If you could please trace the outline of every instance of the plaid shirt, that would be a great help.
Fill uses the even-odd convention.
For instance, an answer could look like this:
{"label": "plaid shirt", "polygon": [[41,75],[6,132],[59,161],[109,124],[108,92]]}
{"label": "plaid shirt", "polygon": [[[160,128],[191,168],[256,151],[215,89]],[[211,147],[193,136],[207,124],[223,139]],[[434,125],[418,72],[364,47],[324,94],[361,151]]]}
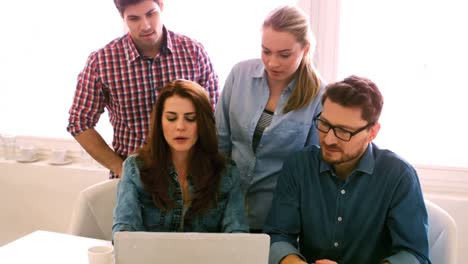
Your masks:
{"label": "plaid shirt", "polygon": [[144,143],[149,130],[150,115],[157,96],[166,83],[178,79],[188,79],[198,83],[208,91],[214,109],[218,96],[218,77],[214,71],[209,57],[201,44],[185,36],[174,33],[164,28],[164,41],[159,54],[154,59],[140,56],[131,38],[128,34],[114,40],[98,51],[91,53],[84,68],[78,77],[78,81],[73,103],[69,111],[69,122],[67,130],[74,136],[96,125],[105,108],[108,110],[109,118],[114,130],[112,146],[117,154],[125,157],[138,148]]}

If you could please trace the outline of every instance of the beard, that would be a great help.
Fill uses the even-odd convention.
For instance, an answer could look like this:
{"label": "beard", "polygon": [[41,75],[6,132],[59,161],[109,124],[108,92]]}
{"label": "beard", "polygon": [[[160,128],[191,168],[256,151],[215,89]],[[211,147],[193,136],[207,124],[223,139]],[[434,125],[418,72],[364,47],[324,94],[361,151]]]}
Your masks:
{"label": "beard", "polygon": [[322,142],[321,145],[321,155],[323,160],[327,163],[334,166],[339,165],[346,163],[351,163],[358,160],[360,158],[367,148],[367,144],[363,145],[363,147],[359,148],[354,151],[347,153],[341,148],[335,144],[331,145],[327,145]]}

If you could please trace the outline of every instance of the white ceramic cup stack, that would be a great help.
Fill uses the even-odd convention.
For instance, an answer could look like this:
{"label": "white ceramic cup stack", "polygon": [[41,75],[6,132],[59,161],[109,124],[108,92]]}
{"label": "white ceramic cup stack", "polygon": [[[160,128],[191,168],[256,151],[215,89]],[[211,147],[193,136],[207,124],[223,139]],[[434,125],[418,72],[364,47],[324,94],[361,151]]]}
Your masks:
{"label": "white ceramic cup stack", "polygon": [[7,160],[12,160],[16,159],[16,136],[12,135],[2,135],[1,138],[1,140],[3,147],[4,158]]}

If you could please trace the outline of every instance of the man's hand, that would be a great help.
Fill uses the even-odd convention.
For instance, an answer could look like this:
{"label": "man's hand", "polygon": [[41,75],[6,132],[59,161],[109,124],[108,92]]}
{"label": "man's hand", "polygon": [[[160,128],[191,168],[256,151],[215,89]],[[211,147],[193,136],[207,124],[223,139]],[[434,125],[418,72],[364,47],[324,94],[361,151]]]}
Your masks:
{"label": "man's hand", "polygon": [[89,128],[91,129],[86,130],[75,136],[75,138],[78,142],[87,152],[90,156],[102,165],[115,173],[121,177],[122,171],[122,167],[123,159],[113,151],[110,147],[104,140],[101,136],[94,128]]}
{"label": "man's hand", "polygon": [[123,167],[122,164],[124,163],[120,163],[120,167],[113,172],[116,173],[118,178],[121,178],[122,176],[122,171]]}
{"label": "man's hand", "polygon": [[281,260],[280,263],[281,264],[307,264],[307,262],[306,262],[299,257],[298,255],[292,254],[290,255],[288,255]]}
{"label": "man's hand", "polygon": [[318,260],[314,263],[317,264],[338,264],[337,262],[326,259],[321,259],[323,260]]}

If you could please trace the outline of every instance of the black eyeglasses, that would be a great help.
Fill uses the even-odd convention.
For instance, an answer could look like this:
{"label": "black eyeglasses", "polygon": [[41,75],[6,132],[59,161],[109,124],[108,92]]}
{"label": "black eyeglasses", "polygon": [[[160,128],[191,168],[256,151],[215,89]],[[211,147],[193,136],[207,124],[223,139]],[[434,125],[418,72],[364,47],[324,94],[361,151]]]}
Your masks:
{"label": "black eyeglasses", "polygon": [[332,125],[326,121],[323,120],[319,118],[321,114],[320,112],[314,119],[314,121],[315,125],[320,132],[327,133],[332,129],[336,137],[344,141],[350,141],[353,136],[359,133],[372,126],[373,124],[374,123],[370,123],[363,127],[356,130],[356,131],[352,132],[342,128],[335,126]]}

